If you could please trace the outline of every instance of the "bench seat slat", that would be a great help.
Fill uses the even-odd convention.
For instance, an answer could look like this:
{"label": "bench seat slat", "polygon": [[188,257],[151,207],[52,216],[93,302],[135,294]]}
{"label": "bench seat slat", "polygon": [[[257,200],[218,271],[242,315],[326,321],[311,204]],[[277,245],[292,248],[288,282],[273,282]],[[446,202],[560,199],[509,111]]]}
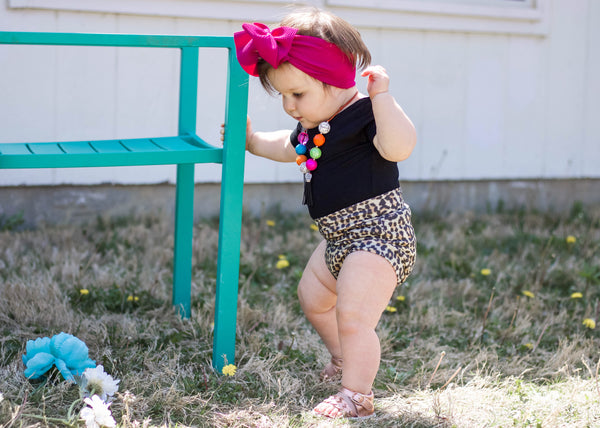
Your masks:
{"label": "bench seat slat", "polygon": [[222,163],[223,157],[223,149],[205,143],[195,135],[119,140],[105,140],[70,142],[14,143],[0,143],[0,168],[49,168],[154,165],[195,163]]}
{"label": "bench seat slat", "polygon": [[149,139],[143,138],[145,139],[133,139],[123,140],[120,142],[132,152],[152,152],[163,151],[163,149],[154,143]]}
{"label": "bench seat slat", "polygon": [[96,153],[88,142],[63,142],[65,143],[60,143],[60,147],[64,150],[65,154],[91,154]]}
{"label": "bench seat slat", "polygon": [[162,137],[160,138],[153,138],[152,141],[160,147],[166,150],[171,151],[194,150],[202,150],[202,149],[185,141],[180,137]]}
{"label": "bench seat slat", "polygon": [[30,155],[31,153],[26,144],[22,143],[0,143],[0,155]]}
{"label": "bench seat slat", "polygon": [[36,155],[53,154],[63,154],[64,152],[60,147],[59,143],[29,143],[28,145],[31,152]]}
{"label": "bench seat slat", "polygon": [[101,141],[94,141],[90,142],[91,147],[98,153],[126,153],[130,151],[118,140],[105,140]]}

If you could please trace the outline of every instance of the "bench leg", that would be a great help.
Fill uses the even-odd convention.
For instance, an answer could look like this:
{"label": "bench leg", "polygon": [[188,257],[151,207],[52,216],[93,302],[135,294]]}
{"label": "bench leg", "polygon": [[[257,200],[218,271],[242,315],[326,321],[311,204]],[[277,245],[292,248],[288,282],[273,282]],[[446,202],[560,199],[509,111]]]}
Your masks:
{"label": "bench leg", "polygon": [[174,257],[173,286],[172,302],[174,306],[178,307],[180,315],[184,318],[189,318],[191,311],[191,276],[192,254],[193,220],[194,192],[194,164],[182,164],[177,166],[176,198],[175,205]]}
{"label": "bench leg", "polygon": [[243,173],[243,162],[241,168],[238,162],[243,161],[243,152],[237,162],[223,162],[223,172],[221,192],[217,273],[214,340],[212,365],[219,371],[227,364],[234,364],[238,294],[241,231],[242,213]]}
{"label": "bench leg", "polygon": [[217,275],[215,311],[215,323],[212,365],[220,372],[226,363],[234,365],[237,313],[241,233],[242,219],[246,126],[248,91],[247,83],[240,85],[231,83],[235,81],[247,81],[247,76],[238,64],[235,49],[229,49],[228,88],[225,123],[230,125],[225,127],[224,143],[222,170]]}

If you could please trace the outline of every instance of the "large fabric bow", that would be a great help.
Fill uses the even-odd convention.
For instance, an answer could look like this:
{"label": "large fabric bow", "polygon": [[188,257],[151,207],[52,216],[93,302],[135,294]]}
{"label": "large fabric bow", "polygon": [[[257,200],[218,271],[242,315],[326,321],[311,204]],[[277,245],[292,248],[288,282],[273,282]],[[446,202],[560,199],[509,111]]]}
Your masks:
{"label": "large fabric bow", "polygon": [[256,67],[258,60],[262,58],[275,68],[285,61],[292,46],[293,40],[297,30],[290,27],[278,27],[272,31],[265,25],[261,23],[250,24],[246,23],[242,25],[243,31],[236,33],[235,37],[238,59],[243,69],[250,75],[257,76]]}
{"label": "large fabric bow", "polygon": [[356,70],[354,65],[345,53],[334,44],[317,37],[298,35],[297,29],[289,27],[278,27],[272,30],[262,23],[242,24],[243,31],[234,33],[234,38],[238,60],[243,69],[250,75],[258,76],[257,65],[261,58],[274,68],[278,68],[282,63],[287,62],[309,75],[327,84],[345,89],[354,86]]}

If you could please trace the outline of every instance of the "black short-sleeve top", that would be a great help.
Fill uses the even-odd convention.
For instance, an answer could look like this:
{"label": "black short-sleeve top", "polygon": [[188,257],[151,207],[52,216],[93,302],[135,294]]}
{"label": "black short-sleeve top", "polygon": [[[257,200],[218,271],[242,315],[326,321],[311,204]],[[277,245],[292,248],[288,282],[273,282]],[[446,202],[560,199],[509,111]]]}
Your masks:
{"label": "black short-sleeve top", "polygon": [[[376,128],[370,97],[360,99],[341,112],[330,121],[330,130],[325,136],[325,144],[321,146],[322,156],[317,160],[318,166],[312,173],[311,184],[312,204],[307,207],[312,218],[318,218],[395,189],[400,186],[397,164],[383,158],[374,146],[373,140],[376,133]],[[298,135],[304,130],[299,122],[290,138],[294,148],[298,143]],[[309,137],[307,149],[314,147],[313,138],[319,132],[317,127],[307,130]]]}

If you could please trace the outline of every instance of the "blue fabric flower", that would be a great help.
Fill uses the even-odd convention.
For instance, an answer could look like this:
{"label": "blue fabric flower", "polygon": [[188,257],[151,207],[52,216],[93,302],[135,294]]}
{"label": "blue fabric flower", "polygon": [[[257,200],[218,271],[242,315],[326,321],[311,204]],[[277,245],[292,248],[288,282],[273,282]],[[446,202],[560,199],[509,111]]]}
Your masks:
{"label": "blue fabric flower", "polygon": [[27,378],[36,379],[41,377],[55,365],[65,380],[75,381],[74,376],[80,376],[86,368],[96,368],[96,363],[88,357],[88,349],[84,342],[77,338],[67,333],[62,332],[50,338],[46,337],[28,341],[26,347],[26,354],[21,357],[26,367],[24,373]]}

